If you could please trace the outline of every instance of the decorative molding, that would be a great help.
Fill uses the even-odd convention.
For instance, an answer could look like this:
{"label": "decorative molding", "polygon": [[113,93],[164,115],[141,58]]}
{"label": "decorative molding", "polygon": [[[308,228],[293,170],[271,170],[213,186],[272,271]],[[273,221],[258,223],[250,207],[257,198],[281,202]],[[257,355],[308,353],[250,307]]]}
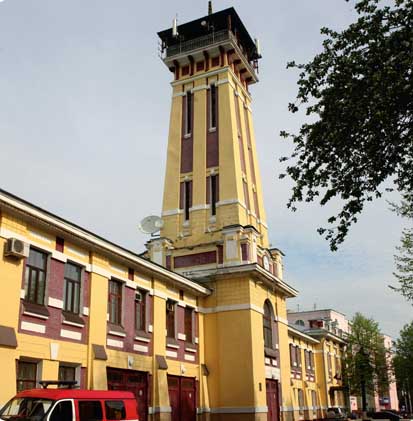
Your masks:
{"label": "decorative molding", "polygon": [[43,234],[33,230],[29,229],[28,234],[40,240],[48,243],[51,245],[53,244],[53,240],[49,237],[44,235]]}
{"label": "decorative molding", "polygon": [[187,361],[194,362],[195,360],[195,356],[190,354],[186,354],[185,353],[184,358]]}
{"label": "decorative molding", "polygon": [[132,289],[136,290],[138,287],[138,285],[133,281],[128,279],[125,286]]}
{"label": "decorative molding", "polygon": [[177,358],[178,356],[177,352],[175,351],[166,350],[166,356],[169,357],[173,358]]}
{"label": "decorative molding", "polygon": [[65,320],[62,323],[62,324],[76,327],[81,328],[85,327],[83,326],[85,325],[81,324]]}
{"label": "decorative molding", "polygon": [[109,335],[121,337],[123,338],[127,336],[126,335],[125,333],[111,330],[109,330],[108,333]]}
{"label": "decorative molding", "polygon": [[148,346],[138,345],[140,344],[134,344],[133,347],[134,350],[137,351],[147,353],[149,349]]}
{"label": "decorative molding", "polygon": [[107,339],[107,345],[113,347],[119,348],[123,348],[124,345],[122,341],[110,339]]}
{"label": "decorative molding", "polygon": [[199,307],[199,312],[204,314],[208,314],[222,312],[230,311],[251,310],[255,311],[261,314],[265,314],[264,313],[263,309],[256,305],[250,303],[246,303],[244,304],[240,304],[221,306],[207,308],[203,307]]}
{"label": "decorative molding", "polygon": [[194,93],[198,91],[204,90],[208,90],[209,88],[209,86],[205,85],[200,85],[198,86],[197,86],[191,89],[191,93]]}
{"label": "decorative molding", "polygon": [[82,334],[79,332],[74,332],[69,330],[61,329],[60,331],[60,335],[61,337],[71,339],[78,340],[80,341],[82,337]]}
{"label": "decorative molding", "polygon": [[48,304],[51,308],[52,307],[59,309],[63,309],[63,302],[62,300],[50,297],[48,299]]}
{"label": "decorative molding", "polygon": [[28,322],[24,321],[22,321],[21,324],[21,329],[24,330],[33,332],[40,333],[44,334],[46,331],[46,326]]}
{"label": "decorative molding", "polygon": [[181,97],[182,97],[186,96],[186,92],[176,92],[178,93],[174,93],[172,96],[172,98]]}
{"label": "decorative molding", "polygon": [[40,314],[27,311],[23,311],[23,315],[24,315],[40,319],[44,320],[48,320],[49,318],[49,316],[42,315]]}
{"label": "decorative molding", "polygon": [[233,414],[254,413],[267,413],[268,411],[268,407],[266,406],[263,406],[259,407],[229,407],[215,408],[211,408],[211,413],[220,414]]}
{"label": "decorative molding", "polygon": [[147,343],[151,342],[150,341],[150,339],[148,338],[143,337],[139,336],[135,336],[135,340]]}

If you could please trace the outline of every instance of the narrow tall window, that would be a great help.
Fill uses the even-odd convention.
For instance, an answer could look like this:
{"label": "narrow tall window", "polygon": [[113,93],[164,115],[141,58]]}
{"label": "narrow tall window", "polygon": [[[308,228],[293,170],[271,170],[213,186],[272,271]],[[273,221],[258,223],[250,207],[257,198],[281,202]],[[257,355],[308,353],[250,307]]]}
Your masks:
{"label": "narrow tall window", "polygon": [[135,329],[138,331],[145,331],[146,329],[146,292],[138,289],[135,295]]}
{"label": "narrow tall window", "polygon": [[216,214],[216,206],[218,199],[218,175],[211,175],[210,179],[211,183],[211,215],[215,216]]}
{"label": "narrow tall window", "polygon": [[119,325],[121,324],[122,298],[122,283],[114,280],[109,280],[109,294],[108,298],[109,314],[109,322],[113,324]]}
{"label": "narrow tall window", "polygon": [[71,263],[66,263],[65,268],[65,287],[64,306],[64,310],[71,313],[79,314],[80,308],[80,301],[81,279],[81,275],[82,271],[80,267]]}
{"label": "narrow tall window", "polygon": [[217,90],[216,86],[214,84],[210,85],[210,92],[209,90],[210,96],[210,102],[209,100],[210,108],[209,113],[210,117],[209,126],[210,129],[216,129],[217,125]]}
{"label": "narrow tall window", "polygon": [[184,197],[185,195],[184,204],[184,212],[185,220],[188,221],[190,217],[190,213],[189,210],[191,206],[191,186],[190,181],[185,181],[184,188],[185,188],[185,192]]}
{"label": "narrow tall window", "polygon": [[302,389],[298,389],[298,399],[299,411],[300,415],[304,414],[304,394]]}
{"label": "narrow tall window", "polygon": [[273,348],[272,331],[272,313],[269,302],[267,300],[264,305],[263,325],[264,335],[264,342],[265,348]]}
{"label": "narrow tall window", "polygon": [[171,300],[167,300],[166,305],[166,333],[168,338],[175,338],[175,302]]}
{"label": "narrow tall window", "polygon": [[18,361],[17,364],[17,393],[23,390],[36,388],[36,383],[37,363],[30,362]]}
{"label": "narrow tall window", "polygon": [[191,134],[192,132],[192,94],[189,90],[186,94],[186,98],[185,119],[185,134]]}
{"label": "narrow tall window", "polygon": [[189,307],[185,307],[184,324],[185,333],[187,342],[192,342],[193,334],[193,319],[192,321],[193,315],[193,309]]}
{"label": "narrow tall window", "polygon": [[28,259],[27,258],[25,277],[25,301],[32,303],[42,305],[44,304],[45,287],[46,279],[47,258],[47,254],[31,248]]}

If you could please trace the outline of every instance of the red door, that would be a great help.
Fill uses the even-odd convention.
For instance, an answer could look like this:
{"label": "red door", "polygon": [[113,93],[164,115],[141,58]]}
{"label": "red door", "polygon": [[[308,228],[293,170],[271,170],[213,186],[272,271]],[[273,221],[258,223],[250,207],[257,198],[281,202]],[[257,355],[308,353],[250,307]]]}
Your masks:
{"label": "red door", "polygon": [[130,391],[134,393],[138,404],[139,421],[146,421],[148,412],[148,374],[149,373],[129,370],[122,370],[110,368],[107,368],[107,372],[108,390],[117,390]]}
{"label": "red door", "polygon": [[266,379],[266,384],[267,406],[268,407],[267,420],[270,421],[279,421],[279,400],[278,381]]}
{"label": "red door", "polygon": [[171,417],[171,421],[192,421],[196,420],[196,391],[195,380],[194,378],[190,378],[174,376],[168,376],[168,385],[171,411],[172,409]]}

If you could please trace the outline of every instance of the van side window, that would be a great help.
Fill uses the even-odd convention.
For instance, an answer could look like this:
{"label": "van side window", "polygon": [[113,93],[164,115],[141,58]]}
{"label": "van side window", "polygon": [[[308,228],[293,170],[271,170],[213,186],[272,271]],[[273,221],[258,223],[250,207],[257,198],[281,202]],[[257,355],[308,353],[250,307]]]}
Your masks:
{"label": "van side window", "polygon": [[54,408],[49,419],[49,421],[72,421],[73,419],[73,415],[72,402],[70,401],[61,401],[63,402],[58,402]]}
{"label": "van side window", "polygon": [[102,407],[100,401],[88,401],[84,400],[78,402],[79,414],[79,421],[101,421],[103,418]]}
{"label": "van side window", "polygon": [[124,402],[120,400],[116,401],[112,400],[113,401],[105,401],[105,405],[106,417],[107,420],[122,420],[126,418],[126,412]]}

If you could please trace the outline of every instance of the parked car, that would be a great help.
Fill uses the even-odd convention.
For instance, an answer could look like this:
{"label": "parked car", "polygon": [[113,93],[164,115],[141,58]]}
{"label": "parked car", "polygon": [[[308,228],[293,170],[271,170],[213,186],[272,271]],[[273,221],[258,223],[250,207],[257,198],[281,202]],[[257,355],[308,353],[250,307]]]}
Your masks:
{"label": "parked car", "polygon": [[346,408],[338,407],[329,407],[327,410],[327,419],[338,420],[347,418],[347,413],[345,409]]}
{"label": "parked car", "polygon": [[369,412],[368,411],[367,416],[372,419],[386,419],[392,421],[399,421],[403,420],[403,417],[391,411],[383,410],[384,411],[374,412]]}
{"label": "parked car", "polygon": [[33,389],[20,392],[5,405],[0,411],[0,420],[9,421],[103,421],[118,420],[139,421],[137,403],[133,393],[120,391],[96,391],[72,389]]}

